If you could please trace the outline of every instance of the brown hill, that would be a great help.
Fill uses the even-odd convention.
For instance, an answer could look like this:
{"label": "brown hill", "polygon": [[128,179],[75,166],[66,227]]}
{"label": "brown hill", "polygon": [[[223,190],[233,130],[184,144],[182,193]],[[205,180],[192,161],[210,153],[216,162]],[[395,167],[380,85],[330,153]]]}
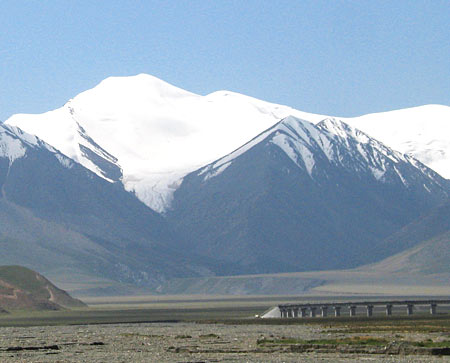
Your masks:
{"label": "brown hill", "polygon": [[66,292],[58,288],[43,276],[36,272],[21,266],[0,266],[0,310],[55,310],[85,306],[85,304],[79,300],[73,298]]}

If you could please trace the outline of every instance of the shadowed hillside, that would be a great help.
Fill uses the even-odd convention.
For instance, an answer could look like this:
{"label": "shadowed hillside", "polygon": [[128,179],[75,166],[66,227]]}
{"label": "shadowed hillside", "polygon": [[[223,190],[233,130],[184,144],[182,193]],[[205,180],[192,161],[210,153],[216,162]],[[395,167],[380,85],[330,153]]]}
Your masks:
{"label": "shadowed hillside", "polygon": [[[437,244],[442,244],[446,235],[450,236],[450,202],[446,202],[426,213],[385,239],[380,245],[375,248],[382,253],[384,259],[397,254],[408,253],[407,251],[415,250],[414,247],[421,245],[434,249],[438,250]],[[449,246],[449,241],[447,237],[447,246]],[[443,251],[445,254],[445,247]]]}
{"label": "shadowed hillside", "polygon": [[387,258],[380,262],[369,267],[370,270],[389,272],[400,272],[424,274],[450,274],[450,230],[405,251]]}

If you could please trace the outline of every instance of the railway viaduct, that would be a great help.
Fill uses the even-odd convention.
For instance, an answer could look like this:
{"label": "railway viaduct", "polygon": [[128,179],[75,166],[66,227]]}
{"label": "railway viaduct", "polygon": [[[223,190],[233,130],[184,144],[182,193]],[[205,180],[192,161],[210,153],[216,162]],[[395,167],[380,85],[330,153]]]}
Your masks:
{"label": "railway viaduct", "polygon": [[450,300],[405,300],[401,301],[397,300],[393,300],[389,301],[372,301],[350,302],[323,303],[291,304],[282,304],[278,305],[279,310],[282,318],[297,318],[316,317],[319,313],[321,317],[327,317],[329,313],[333,313],[334,316],[339,317],[343,308],[348,310],[350,316],[356,316],[356,311],[357,307],[361,307],[365,308],[367,317],[371,317],[373,314],[373,310],[375,306],[383,306],[385,309],[385,314],[391,317],[394,306],[401,306],[405,307],[407,315],[413,315],[414,306],[420,305],[429,307],[429,311],[431,315],[436,315],[438,305],[450,305]]}

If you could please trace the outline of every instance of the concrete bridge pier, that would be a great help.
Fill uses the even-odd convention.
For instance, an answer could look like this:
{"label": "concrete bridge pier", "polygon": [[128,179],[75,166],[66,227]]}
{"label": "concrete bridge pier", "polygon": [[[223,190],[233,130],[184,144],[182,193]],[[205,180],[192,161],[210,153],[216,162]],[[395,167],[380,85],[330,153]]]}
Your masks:
{"label": "concrete bridge pier", "polygon": [[335,316],[338,317],[341,315],[341,307],[339,306],[335,306],[334,308],[335,312]]}
{"label": "concrete bridge pier", "polygon": [[304,318],[307,316],[307,308],[301,308],[300,311],[301,317]]}
{"label": "concrete bridge pier", "polygon": [[350,315],[351,317],[356,316],[356,306],[354,305],[350,305],[352,306],[349,306],[350,311]]}
{"label": "concrete bridge pier", "polygon": [[373,315],[373,308],[374,306],[372,305],[368,305],[366,306],[367,310],[367,316],[370,317]]}
{"label": "concrete bridge pier", "polygon": [[412,315],[413,313],[413,309],[414,305],[412,304],[407,304],[407,315]]}
{"label": "concrete bridge pier", "polygon": [[430,306],[430,313],[431,315],[435,315],[436,313],[437,304],[435,303],[431,303]]}
{"label": "concrete bridge pier", "polygon": [[386,307],[386,314],[387,316],[391,316],[392,314],[392,304],[387,304]]}
{"label": "concrete bridge pier", "polygon": [[328,310],[328,306],[322,306],[321,309],[321,316],[323,317],[327,317]]}
{"label": "concrete bridge pier", "polygon": [[299,314],[298,315],[299,311],[299,308],[294,308],[293,311],[293,316],[294,318],[298,318]]}
{"label": "concrete bridge pier", "polygon": [[310,317],[312,318],[316,317],[316,307],[310,307]]}
{"label": "concrete bridge pier", "polygon": [[280,309],[281,315],[282,318],[286,318],[288,317],[287,314],[287,310],[285,309]]}

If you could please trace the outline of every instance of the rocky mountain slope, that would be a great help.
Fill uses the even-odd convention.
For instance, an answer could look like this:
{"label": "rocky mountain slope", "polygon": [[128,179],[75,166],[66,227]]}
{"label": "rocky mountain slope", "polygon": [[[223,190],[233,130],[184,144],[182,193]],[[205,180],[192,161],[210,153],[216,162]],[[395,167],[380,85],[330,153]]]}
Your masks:
{"label": "rocky mountain slope", "polygon": [[73,308],[86,306],[79,300],[73,298],[64,291],[58,288],[43,276],[36,272],[21,266],[0,266],[0,308],[8,311],[15,310],[58,310],[62,308]]}
{"label": "rocky mountain slope", "polygon": [[433,209],[428,213],[419,217],[419,218],[387,238],[380,246],[381,249],[386,258],[380,262],[369,267],[368,270],[398,272],[416,274],[446,274],[450,278],[450,201],[438,207]]}
{"label": "rocky mountain slope", "polygon": [[367,269],[370,271],[382,271],[400,273],[405,273],[431,275],[436,275],[445,274],[448,283],[450,276],[450,231],[447,231],[411,248],[389,257],[374,265]]}
{"label": "rocky mountain slope", "polygon": [[346,268],[373,261],[381,256],[376,253],[367,254],[367,250],[420,215],[448,198],[449,182],[416,160],[392,150],[361,132],[335,119],[327,119],[316,125],[292,117],[288,117],[229,155],[186,176],[175,194],[171,209],[166,214],[168,220],[180,234],[187,236],[185,249],[210,257],[215,257],[240,265],[239,273],[258,273]]}
{"label": "rocky mountain slope", "polygon": [[169,243],[174,246],[180,237],[174,235],[163,218],[140,202],[134,195],[124,190],[120,183],[110,183],[60,153],[39,139],[16,128],[0,124],[0,230],[0,264],[20,264],[40,270],[48,276],[59,280],[76,276],[80,279],[100,278],[127,283],[146,285],[157,285],[168,276],[202,275],[210,273],[209,267],[215,262],[198,259],[191,254],[188,260],[181,250],[168,248]]}

